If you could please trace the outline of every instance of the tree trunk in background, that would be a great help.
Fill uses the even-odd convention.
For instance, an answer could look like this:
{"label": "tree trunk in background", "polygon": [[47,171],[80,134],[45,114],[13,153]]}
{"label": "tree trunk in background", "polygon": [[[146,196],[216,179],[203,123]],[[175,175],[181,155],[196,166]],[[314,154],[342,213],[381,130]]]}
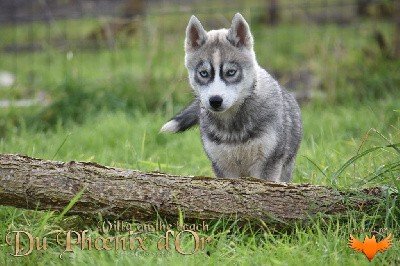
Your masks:
{"label": "tree trunk in background", "polygon": [[131,0],[126,2],[123,8],[123,16],[126,18],[133,18],[138,15],[143,15],[145,12],[146,7],[145,6],[145,1],[141,0]]}
{"label": "tree trunk in background", "polygon": [[398,1],[395,1],[394,21],[395,30],[394,35],[394,57],[398,59],[400,58],[400,1],[396,0]]}
{"label": "tree trunk in background", "polygon": [[100,213],[104,218],[112,219],[148,221],[159,216],[168,219],[176,219],[181,211],[184,215],[185,220],[209,220],[227,217],[243,220],[250,219],[260,219],[270,224],[281,224],[285,222],[306,221],[319,212],[326,214],[341,214],[347,211],[372,213],[379,199],[384,199],[383,189],[376,188],[348,191],[339,191],[330,187],[302,184],[275,183],[255,178],[232,178],[188,177],[107,167],[89,162],[65,162],[42,160],[20,155],[4,154],[0,156],[0,205],[29,209],[62,211],[79,191],[84,192],[67,214],[97,217]]}
{"label": "tree trunk in background", "polygon": [[368,15],[368,7],[371,2],[371,0],[357,0],[357,15],[363,17]]}
{"label": "tree trunk in background", "polygon": [[267,24],[274,25],[278,24],[279,20],[279,7],[278,0],[267,0]]}

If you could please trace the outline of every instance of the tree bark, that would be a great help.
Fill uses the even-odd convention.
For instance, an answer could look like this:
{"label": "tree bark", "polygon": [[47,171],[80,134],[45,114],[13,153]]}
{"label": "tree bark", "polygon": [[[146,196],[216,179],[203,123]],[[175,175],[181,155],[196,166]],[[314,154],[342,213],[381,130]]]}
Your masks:
{"label": "tree bark", "polygon": [[105,218],[127,220],[148,221],[159,216],[168,219],[178,218],[180,212],[184,214],[185,220],[210,220],[222,217],[231,217],[243,220],[250,218],[262,220],[269,223],[281,223],[307,220],[319,212],[326,214],[337,214],[344,213],[348,210],[366,212],[372,207],[377,205],[377,199],[384,197],[382,188],[371,188],[362,190],[340,191],[330,187],[302,184],[276,183],[254,178],[219,178],[171,175],[154,172],[145,172],[107,167],[90,162],[62,162],[37,159],[22,155],[2,154],[0,158],[0,204],[15,207],[29,209],[62,211],[80,190],[84,192],[68,213],[95,217],[100,214]]}

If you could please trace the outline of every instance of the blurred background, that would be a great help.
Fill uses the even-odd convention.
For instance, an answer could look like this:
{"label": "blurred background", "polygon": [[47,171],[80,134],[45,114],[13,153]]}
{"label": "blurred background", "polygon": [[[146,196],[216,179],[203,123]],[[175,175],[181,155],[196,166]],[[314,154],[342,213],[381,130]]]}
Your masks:
{"label": "blurred background", "polygon": [[[258,62],[295,95],[302,106],[305,126],[304,156],[322,159],[317,164],[325,171],[323,165],[337,161],[356,149],[369,128],[376,127],[382,130],[393,129],[393,123],[398,123],[397,101],[400,89],[400,15],[399,0],[310,0],[218,1],[196,0],[189,1],[91,0],[1,0],[0,5],[0,134],[2,152],[17,152],[49,158],[95,160],[104,163],[149,170],[161,170],[183,173],[212,174],[207,160],[202,153],[201,142],[190,143],[191,149],[181,147],[198,138],[197,133],[168,137],[157,135],[157,130],[172,116],[192,100],[184,62],[183,46],[186,26],[192,13],[199,18],[206,30],[229,27],[234,14],[239,11],[249,23],[253,34]],[[336,142],[330,146],[336,153],[323,157],[315,147],[315,140],[332,139],[341,135],[348,142],[354,142],[348,147],[339,149]],[[181,149],[183,154],[192,153],[194,157],[185,167],[184,156],[167,155]],[[308,161],[304,161],[303,177],[311,176]],[[359,106],[374,106],[378,109],[363,109]],[[330,138],[327,132],[327,127],[333,127]],[[180,165],[175,169],[168,160]],[[369,119],[383,124],[368,123]],[[399,137],[397,131],[390,136]]]}

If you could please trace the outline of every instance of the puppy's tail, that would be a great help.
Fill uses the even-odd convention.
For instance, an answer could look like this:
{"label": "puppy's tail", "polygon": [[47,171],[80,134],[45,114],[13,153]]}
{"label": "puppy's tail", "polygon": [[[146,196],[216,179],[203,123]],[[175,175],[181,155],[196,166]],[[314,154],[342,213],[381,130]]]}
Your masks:
{"label": "puppy's tail", "polygon": [[191,104],[184,109],[178,114],[174,117],[168,122],[160,129],[160,133],[175,133],[184,131],[188,129],[197,124],[198,124],[199,121],[200,105],[198,100],[194,100]]}

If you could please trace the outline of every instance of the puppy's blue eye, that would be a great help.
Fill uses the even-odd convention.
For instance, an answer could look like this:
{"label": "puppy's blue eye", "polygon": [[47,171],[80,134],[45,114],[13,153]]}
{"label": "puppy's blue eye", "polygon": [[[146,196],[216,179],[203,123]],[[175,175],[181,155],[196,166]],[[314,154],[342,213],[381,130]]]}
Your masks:
{"label": "puppy's blue eye", "polygon": [[231,77],[235,75],[237,71],[233,69],[231,69],[227,71],[226,74],[227,76]]}
{"label": "puppy's blue eye", "polygon": [[204,71],[200,71],[199,73],[201,77],[206,78],[210,75],[209,74],[207,71],[203,70]]}

